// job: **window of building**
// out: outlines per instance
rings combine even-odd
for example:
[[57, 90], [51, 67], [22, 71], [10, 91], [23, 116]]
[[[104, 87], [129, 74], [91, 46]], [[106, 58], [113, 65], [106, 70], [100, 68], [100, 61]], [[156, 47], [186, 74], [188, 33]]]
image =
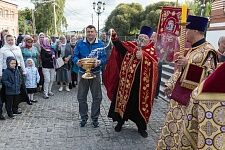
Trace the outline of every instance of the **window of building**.
[[9, 11], [7, 10], [5, 10], [5, 18], [8, 18], [9, 16]]
[[13, 21], [14, 17], [14, 11], [11, 11], [10, 17]]
[[3, 17], [3, 10], [4, 9], [0, 8], [0, 17]]

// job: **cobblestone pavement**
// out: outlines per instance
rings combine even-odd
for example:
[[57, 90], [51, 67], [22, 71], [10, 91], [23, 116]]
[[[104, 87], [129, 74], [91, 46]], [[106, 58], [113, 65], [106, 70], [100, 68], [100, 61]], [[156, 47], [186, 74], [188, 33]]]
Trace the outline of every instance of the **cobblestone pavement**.
[[[99, 117], [100, 127], [98, 128], [92, 128], [90, 118], [86, 127], [82, 128], [79, 127], [79, 118], [78, 103], [76, 99], [77, 88], [72, 89], [71, 92], [57, 92], [57, 88], [54, 91], [56, 95], [46, 100], [42, 98], [39, 92], [35, 97], [39, 102], [30, 106], [22, 102], [20, 106], [23, 112], [21, 115], [17, 115], [13, 120], [8, 118], [4, 121], [0, 121], [0, 150], [155, 150], [157, 139], [159, 135], [160, 129], [164, 121], [165, 114], [168, 104], [168, 103], [160, 99], [155, 100], [153, 111], [148, 126], [149, 138], [143, 138], [138, 134], [136, 125], [132, 122], [128, 121], [124, 126], [121, 132], [118, 133], [114, 131], [115, 122], [114, 124], [111, 119], [107, 118], [107, 115], [109, 108], [110, 101], [106, 98], [106, 92], [103, 86], [103, 99], [101, 109], [101, 116]], [[91, 94], [88, 95], [89, 106], [90, 108], [91, 98]]]

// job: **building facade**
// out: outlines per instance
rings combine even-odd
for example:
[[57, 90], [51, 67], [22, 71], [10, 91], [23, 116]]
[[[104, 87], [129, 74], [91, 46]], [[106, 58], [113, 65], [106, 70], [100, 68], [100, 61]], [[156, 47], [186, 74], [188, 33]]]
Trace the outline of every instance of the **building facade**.
[[212, 4], [211, 15], [209, 19], [210, 19], [210, 22], [208, 30], [206, 36], [207, 41], [209, 41], [217, 50], [218, 48], [218, 41], [220, 37], [225, 35], [225, 4], [224, 0], [214, 0]]
[[8, 30], [10, 34], [17, 36], [18, 34], [18, 8], [16, 4], [11, 3], [4, 0], [0, 0], [0, 31], [3, 31], [1, 30], [7, 29]]
[[214, 0], [212, 4], [211, 14], [210, 19], [210, 23], [212, 24], [216, 23], [220, 23], [225, 22], [225, 5], [224, 0]]

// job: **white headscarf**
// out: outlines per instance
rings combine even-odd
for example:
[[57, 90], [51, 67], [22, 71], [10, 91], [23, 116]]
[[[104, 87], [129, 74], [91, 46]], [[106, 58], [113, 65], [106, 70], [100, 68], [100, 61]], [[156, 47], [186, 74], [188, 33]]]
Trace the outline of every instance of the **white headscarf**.
[[18, 46], [15, 45], [15, 39], [13, 35], [11, 35], [13, 38], [13, 45], [9, 45], [7, 42], [6, 37], [10, 35], [10, 34], [4, 36], [4, 42], [5, 40], [4, 46], [0, 49], [3, 50], [14, 50], [18, 49]]
[[[25, 66], [28, 67], [34, 68], [35, 66], [35, 64], [32, 58], [28, 58], [25, 63]], [[28, 61], [32, 61], [32, 66], [28, 66]]]

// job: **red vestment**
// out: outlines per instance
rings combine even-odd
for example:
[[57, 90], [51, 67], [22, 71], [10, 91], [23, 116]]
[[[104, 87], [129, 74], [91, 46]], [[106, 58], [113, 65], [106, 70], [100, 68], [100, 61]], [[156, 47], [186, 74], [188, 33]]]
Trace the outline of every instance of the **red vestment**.
[[[138, 60], [136, 56], [137, 46], [136, 42], [122, 42], [123, 48], [124, 46], [127, 51], [123, 59], [120, 53], [116, 53], [120, 50], [113, 49], [112, 54], [110, 57], [109, 62], [106, 67], [106, 70], [104, 74], [105, 81], [104, 82], [107, 90], [107, 94], [112, 101], [113, 96], [116, 98], [115, 109], [114, 111], [120, 115], [122, 119], [126, 112], [127, 104], [130, 99], [132, 99], [131, 94], [137, 91], [131, 91], [134, 85], [135, 75], [139, 73], [140, 79], [137, 83], [139, 84], [138, 96], [139, 112], [147, 124], [148, 122], [153, 104], [158, 77], [158, 65], [157, 58], [155, 50], [153, 43], [149, 43], [146, 47], [142, 48], [142, 59]], [[140, 72], [137, 71], [139, 66], [140, 66]]]

